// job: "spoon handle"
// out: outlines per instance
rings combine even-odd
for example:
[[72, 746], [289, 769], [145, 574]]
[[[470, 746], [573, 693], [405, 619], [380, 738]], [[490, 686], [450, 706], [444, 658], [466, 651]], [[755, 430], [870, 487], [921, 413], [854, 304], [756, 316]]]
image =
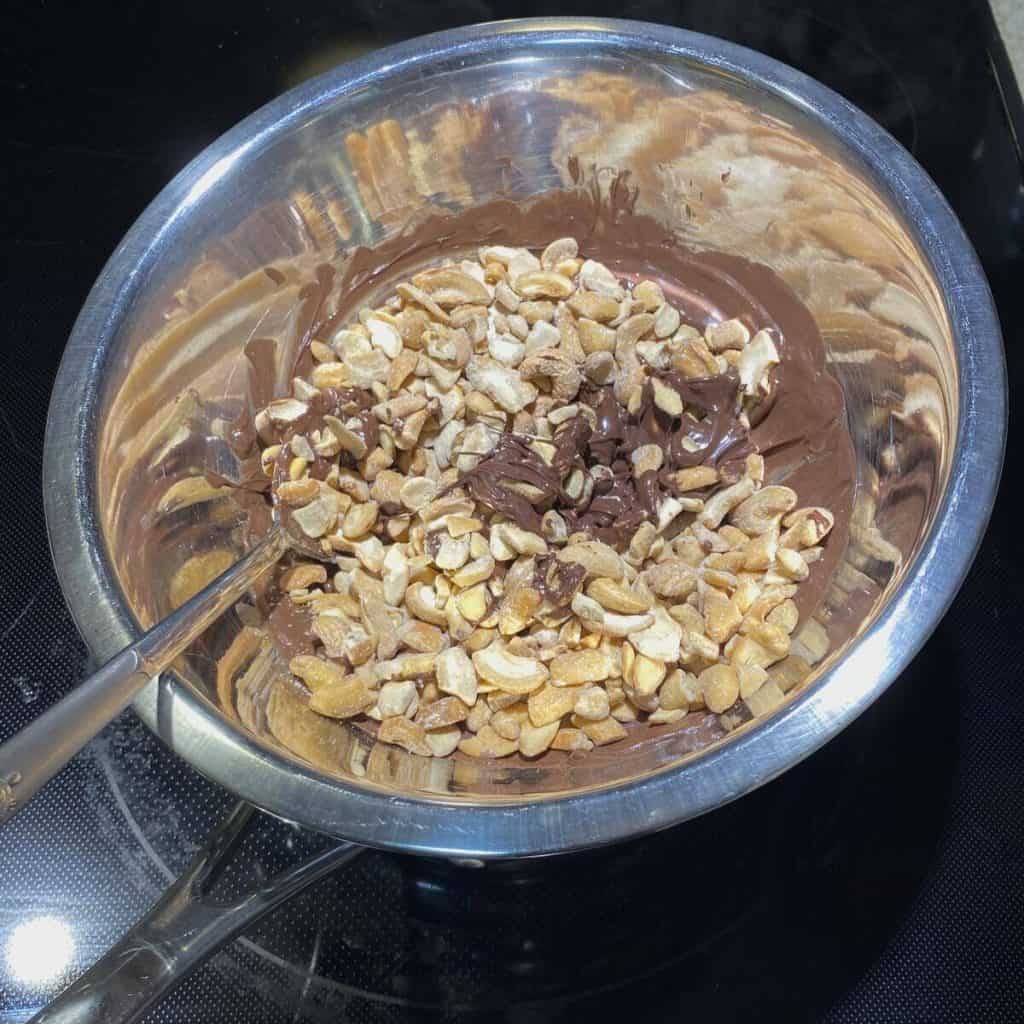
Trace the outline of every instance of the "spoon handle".
[[242, 597], [262, 574], [278, 561], [288, 546], [283, 530], [275, 527], [243, 558], [112, 659], [17, 734], [0, 745], [0, 826], [22, 808], [81, 748], [125, 708], [148, 681], [159, 674], [218, 617]]

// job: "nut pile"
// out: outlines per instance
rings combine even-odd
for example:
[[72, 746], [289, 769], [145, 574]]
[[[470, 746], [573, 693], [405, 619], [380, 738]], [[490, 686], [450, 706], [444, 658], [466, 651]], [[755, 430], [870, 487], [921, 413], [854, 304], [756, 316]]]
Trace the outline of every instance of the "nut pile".
[[[752, 452], [728, 467], [697, 464], [666, 473], [659, 445], [637, 446], [626, 475], [662, 474], [655, 510], [626, 535], [571, 530], [573, 519], [522, 478], [499, 482], [534, 512], [532, 530], [471, 495], [462, 482], [511, 436], [541, 467], [555, 465], [559, 439], [579, 416], [593, 424], [597, 414], [586, 398], [603, 389], [632, 414], [649, 398], [666, 419], [701, 418], [666, 381], [727, 377], [734, 384], [737, 422], [769, 394], [778, 353], [769, 330], [752, 335], [738, 318], [700, 330], [686, 324], [652, 280], [627, 287], [603, 264], [580, 257], [575, 239], [554, 240], [539, 257], [523, 248], [483, 247], [476, 260], [449, 261], [416, 274], [379, 308], [360, 310], [357, 321], [310, 345], [315, 364], [308, 379], [295, 379], [292, 396], [273, 401], [255, 417], [265, 470], [295, 527], [322, 544], [325, 563], [293, 563], [279, 581], [288, 601], [309, 607], [317, 654], [293, 657], [289, 668], [310, 692], [309, 707], [326, 717], [375, 719], [380, 740], [424, 756], [535, 757], [550, 749], [576, 751], [620, 740], [628, 722], [673, 723], [692, 711], [730, 712], [740, 701], [755, 715], [781, 698], [766, 669], [787, 657], [799, 617], [794, 598], [834, 521], [825, 508], [800, 508], [793, 489], [765, 483], [763, 458]], [[595, 462], [571, 466], [557, 485], [564, 504], [584, 508], [612, 471]]]

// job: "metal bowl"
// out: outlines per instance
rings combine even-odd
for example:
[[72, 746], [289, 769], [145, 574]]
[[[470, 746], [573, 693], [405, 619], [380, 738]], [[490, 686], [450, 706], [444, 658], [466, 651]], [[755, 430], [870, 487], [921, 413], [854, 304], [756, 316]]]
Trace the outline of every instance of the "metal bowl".
[[569, 156], [601, 174], [628, 171], [642, 210], [661, 220], [685, 244], [734, 252], [771, 265], [810, 307], [825, 340], [830, 368], [844, 388], [858, 460], [856, 502], [849, 542], [823, 604], [798, 637], [799, 655], [778, 678], [787, 698], [761, 717], [726, 716], [727, 737], [704, 749], [701, 729], [661, 729], [591, 755], [553, 756], [531, 765], [430, 760], [372, 744], [355, 728], [318, 718], [289, 690], [276, 651], [262, 647], [254, 608], [228, 616], [168, 675], [141, 694], [135, 709], [171, 748], [205, 774], [274, 814], [359, 843], [430, 854], [490, 858], [573, 850], [668, 826], [714, 808], [773, 778], [824, 744], [890, 685], [932, 631], [967, 572], [994, 499], [1005, 438], [1005, 379], [1000, 334], [986, 281], [958, 222], [928, 176], [880, 126], [820, 84], [760, 54], [694, 33], [624, 21], [554, 19], [479, 26], [419, 39], [347, 64], [282, 96], [224, 135], [175, 178], [142, 215], [106, 265], [75, 325], [54, 390], [46, 437], [44, 493], [53, 558], [73, 615], [95, 656], [105, 660], [233, 557], [243, 543], [245, 508], [204, 480], [198, 454], [240, 392], [242, 343], [254, 332], [288, 335], [298, 292], [324, 258], [392, 236], [426, 207], [463, 210], [501, 194], [521, 198], [569, 185]]

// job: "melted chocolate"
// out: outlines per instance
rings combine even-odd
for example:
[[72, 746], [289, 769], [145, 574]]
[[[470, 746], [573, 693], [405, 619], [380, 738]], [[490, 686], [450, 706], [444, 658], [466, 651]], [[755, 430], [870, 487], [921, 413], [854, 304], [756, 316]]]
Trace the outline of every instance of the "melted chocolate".
[[[680, 468], [742, 458], [751, 450], [748, 431], [738, 416], [738, 379], [734, 373], [688, 380], [674, 373], [660, 375], [700, 417], [688, 412], [673, 418], [655, 406], [651, 381], [646, 386], [638, 412], [634, 416], [616, 400], [612, 386], [585, 388], [579, 399], [593, 411], [594, 427], [582, 413], [558, 428], [553, 441], [556, 453], [549, 464], [530, 448], [528, 439], [512, 434], [502, 435], [494, 451], [460, 476], [459, 482], [474, 500], [511, 519], [523, 527], [539, 533], [542, 513], [551, 508], [561, 513], [572, 531], [582, 531], [613, 543], [624, 543], [641, 523], [657, 515], [662, 500], [671, 489], [671, 472]], [[596, 477], [592, 491], [577, 501], [564, 491], [561, 481], [573, 467], [603, 466], [609, 471]], [[664, 451], [662, 471], [634, 475], [629, 455], [639, 447], [654, 444]], [[539, 496], [531, 501], [508, 485], [519, 481], [535, 487]]]
[[305, 605], [298, 605], [282, 596], [277, 602], [267, 621], [267, 627], [277, 649], [284, 659], [290, 661], [294, 656], [313, 654], [315, 647], [315, 638], [312, 631], [313, 617], [309, 607]]
[[[537, 533], [541, 532], [542, 511], [552, 507], [561, 507], [572, 499], [563, 491], [561, 474], [530, 448], [528, 439], [512, 434], [505, 434], [500, 437], [494, 450], [480, 461], [477, 466], [461, 474], [459, 483], [473, 500], [492, 510], [503, 514], [525, 528]], [[533, 502], [508, 484], [525, 483], [537, 489], [541, 496]]]
[[568, 607], [576, 593], [580, 590], [586, 575], [586, 568], [579, 563], [559, 561], [555, 556], [550, 554], [537, 558], [535, 565], [533, 585], [552, 610], [560, 610]]

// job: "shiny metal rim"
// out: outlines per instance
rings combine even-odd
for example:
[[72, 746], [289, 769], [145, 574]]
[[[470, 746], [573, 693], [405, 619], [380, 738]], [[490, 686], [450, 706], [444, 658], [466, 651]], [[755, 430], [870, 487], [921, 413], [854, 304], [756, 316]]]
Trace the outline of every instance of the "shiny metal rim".
[[91, 473], [103, 363], [116, 327], [172, 229], [229, 163], [245, 152], [260, 148], [320, 107], [403, 69], [468, 54], [521, 54], [525, 47], [624, 49], [680, 58], [748, 80], [813, 118], [855, 152], [915, 232], [943, 290], [957, 345], [960, 379], [958, 436], [947, 489], [925, 544], [884, 613], [815, 685], [770, 719], [695, 761], [618, 787], [545, 801], [471, 805], [389, 795], [344, 784], [287, 761], [231, 728], [197, 694], [167, 678], [149, 685], [134, 705], [141, 717], [173, 750], [209, 777], [272, 813], [357, 843], [424, 854], [489, 858], [537, 855], [585, 848], [664, 828], [713, 809], [769, 781], [804, 758], [853, 720], [896, 679], [934, 629], [962, 582], [984, 533], [999, 478], [1006, 428], [1006, 383], [1000, 332], [987, 281], [955, 215], [926, 173], [888, 133], [845, 100], [810, 78], [754, 51], [699, 34], [637, 22], [594, 19], [545, 19], [482, 25], [415, 39], [341, 66], [277, 98], [216, 141], [175, 177], [138, 219], [103, 269], [74, 326], [51, 398], [44, 454], [44, 495], [51, 550], [72, 615], [95, 656], [106, 660], [138, 632], [96, 539]]

